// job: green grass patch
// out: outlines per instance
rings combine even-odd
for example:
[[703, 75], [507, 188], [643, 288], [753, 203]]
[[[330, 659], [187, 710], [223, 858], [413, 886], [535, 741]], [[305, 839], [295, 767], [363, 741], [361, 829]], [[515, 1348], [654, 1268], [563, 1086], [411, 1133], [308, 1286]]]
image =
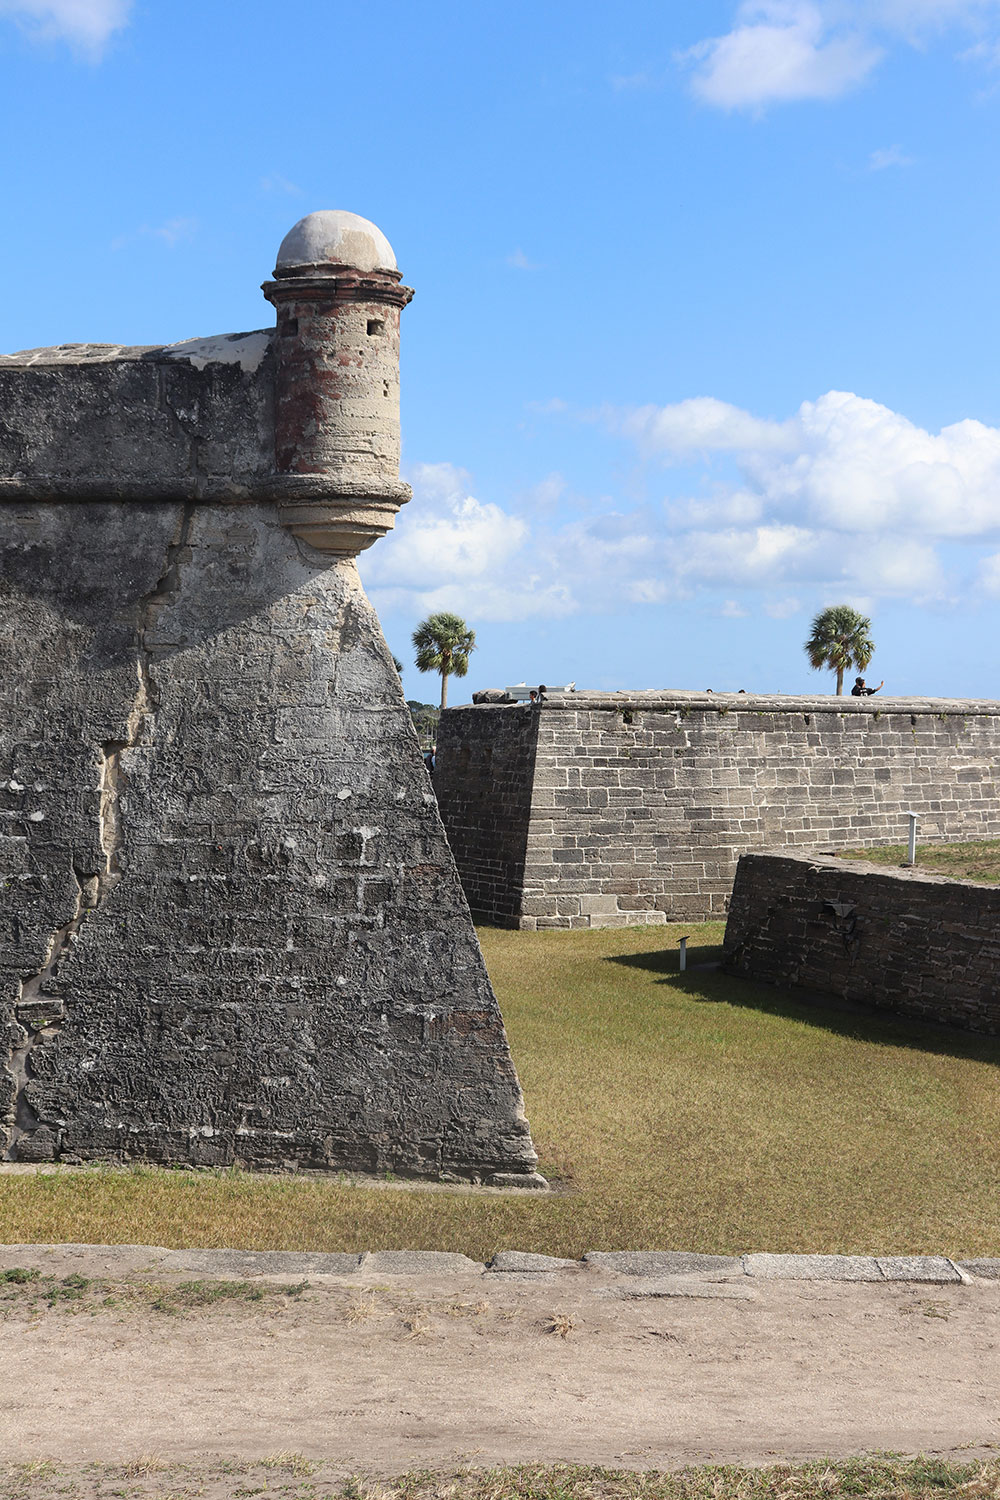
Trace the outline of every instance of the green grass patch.
[[236, 1280], [201, 1280], [170, 1284], [148, 1282], [140, 1279], [112, 1280], [85, 1277], [74, 1273], [62, 1278], [44, 1275], [36, 1269], [16, 1267], [0, 1273], [0, 1319], [18, 1311], [36, 1314], [48, 1308], [95, 1314], [100, 1311], [145, 1309], [173, 1315], [226, 1305], [243, 1305], [300, 1297], [310, 1284], [305, 1281], [287, 1286]]
[[237, 1172], [83, 1170], [0, 1175], [0, 1243], [63, 1241], [316, 1250], [451, 1249], [484, 1259], [507, 1247], [575, 1257], [590, 1249], [774, 1250], [834, 1253], [942, 1253], [960, 1257], [1000, 1254], [1000, 1140], [996, 1110], [1000, 1041], [887, 1016], [851, 1013], [707, 969], [677, 973], [677, 938], [687, 932], [692, 966], [716, 957], [723, 927], [710, 926], [529, 933], [484, 929], [482, 944], [502, 1006], [543, 1170], [567, 1185], [563, 1194], [480, 1195], [369, 1186], [311, 1177], [263, 1177]]
[[[981, 840], [947, 844], [918, 844], [916, 854], [916, 867], [928, 873], [944, 875], [957, 879], [993, 884], [1000, 883], [1000, 840]], [[908, 845], [900, 845], [845, 851], [841, 857], [890, 866], [905, 866], [908, 856]]]
[[616, 1470], [570, 1464], [415, 1472], [393, 1479], [344, 1478], [332, 1466], [291, 1453], [253, 1461], [225, 1460], [210, 1464], [168, 1464], [151, 1457], [123, 1465], [70, 1466], [49, 1461], [0, 1467], [0, 1497], [7, 1500], [100, 1500], [121, 1497], [165, 1496], [236, 1500], [257, 1495], [281, 1500], [479, 1500], [818, 1500], [822, 1497], [856, 1497], [873, 1500], [995, 1500], [1000, 1491], [1000, 1465], [994, 1462], [961, 1464], [928, 1457], [908, 1459], [880, 1455], [802, 1464], [780, 1464], [757, 1468], [735, 1465], [690, 1467], [677, 1472]]

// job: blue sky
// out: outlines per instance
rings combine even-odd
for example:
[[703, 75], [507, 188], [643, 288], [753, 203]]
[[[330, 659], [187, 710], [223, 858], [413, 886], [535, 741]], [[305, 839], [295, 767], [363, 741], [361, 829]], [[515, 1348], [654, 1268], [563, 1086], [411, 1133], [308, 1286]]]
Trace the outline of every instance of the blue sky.
[[[870, 672], [898, 692], [1000, 696], [995, 640], [1000, 622], [1000, 0], [701, 0], [691, 3], [393, 0], [366, 6], [307, 0], [288, 10], [245, 0], [0, 0], [6, 268], [2, 349], [84, 340], [154, 343], [267, 325], [272, 316], [259, 291], [284, 231], [314, 208], [346, 208], [375, 220], [388, 236], [416, 298], [403, 317], [403, 464], [416, 492], [395, 531], [362, 559], [362, 572], [395, 653], [409, 662], [411, 629], [432, 608], [456, 609], [478, 630], [470, 677], [452, 692], [525, 680], [593, 686], [829, 690], [801, 652], [813, 611], [848, 600], [870, 612], [878, 650]], [[434, 699], [435, 683], [407, 667], [407, 695]]]

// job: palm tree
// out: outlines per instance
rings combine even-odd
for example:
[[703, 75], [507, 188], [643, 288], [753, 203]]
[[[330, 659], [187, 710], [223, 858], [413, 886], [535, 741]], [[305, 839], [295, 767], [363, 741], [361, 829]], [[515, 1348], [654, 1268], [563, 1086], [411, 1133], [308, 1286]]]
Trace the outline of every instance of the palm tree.
[[475, 634], [461, 617], [445, 611], [432, 614], [416, 628], [411, 638], [416, 649], [415, 665], [422, 672], [437, 671], [441, 676], [441, 709], [446, 708], [447, 682], [449, 675], [464, 677], [468, 671], [469, 655], [475, 648]]
[[827, 607], [817, 614], [812, 623], [811, 632], [804, 648], [813, 669], [833, 669], [837, 674], [836, 695], [843, 695], [843, 679], [845, 670], [855, 668], [863, 670], [867, 667], [876, 649], [870, 637], [871, 620], [847, 605]]

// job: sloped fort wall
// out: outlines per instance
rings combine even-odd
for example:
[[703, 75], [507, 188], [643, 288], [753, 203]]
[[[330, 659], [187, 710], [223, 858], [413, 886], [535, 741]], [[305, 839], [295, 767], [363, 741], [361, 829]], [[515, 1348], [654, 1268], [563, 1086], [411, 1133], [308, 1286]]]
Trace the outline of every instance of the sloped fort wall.
[[992, 1034], [1000, 1033], [1000, 888], [956, 881], [924, 873], [820, 856], [771, 851], [740, 857], [725, 938], [724, 967], [731, 973]]
[[524, 928], [611, 926], [709, 918], [725, 914], [740, 853], [772, 846], [864, 846], [906, 840], [908, 811], [919, 813], [921, 840], [1000, 836], [1000, 702], [782, 697], [664, 693], [554, 695], [540, 708], [482, 705], [446, 710], [439, 731], [435, 790], [472, 910], [491, 920]]
[[279, 257], [279, 328], [164, 349], [62, 348], [0, 358], [0, 1066], [0, 1154], [21, 1161], [98, 1159], [382, 1170], [532, 1184], [535, 1159], [507, 1041], [390, 654], [359, 581], [353, 554], [385, 533], [408, 492], [398, 479], [397, 313], [409, 296], [374, 225], [336, 214], [311, 216], [289, 236], [301, 261]]

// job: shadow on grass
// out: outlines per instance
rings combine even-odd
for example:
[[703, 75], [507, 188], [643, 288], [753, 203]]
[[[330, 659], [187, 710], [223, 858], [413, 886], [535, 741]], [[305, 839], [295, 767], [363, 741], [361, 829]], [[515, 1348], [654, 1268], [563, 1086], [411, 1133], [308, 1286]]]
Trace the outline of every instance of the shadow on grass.
[[[680, 977], [678, 967], [679, 962], [678, 949], [673, 947], [668, 949], [625, 955], [608, 955], [605, 960], [667, 976]], [[719, 945], [689, 946], [687, 950], [688, 970], [710, 964], [716, 965], [721, 961], [723, 950], [720, 944]]]
[[688, 948], [688, 971], [679, 973], [677, 948], [623, 955], [608, 955], [604, 961], [642, 970], [661, 976], [655, 983], [666, 985], [693, 1000], [718, 1003], [803, 1022], [834, 1034], [857, 1040], [1000, 1065], [1000, 1039], [933, 1022], [920, 1020], [889, 1010], [878, 1010], [849, 1000], [789, 986], [781, 987], [724, 973], [716, 966], [722, 958], [722, 946]]

